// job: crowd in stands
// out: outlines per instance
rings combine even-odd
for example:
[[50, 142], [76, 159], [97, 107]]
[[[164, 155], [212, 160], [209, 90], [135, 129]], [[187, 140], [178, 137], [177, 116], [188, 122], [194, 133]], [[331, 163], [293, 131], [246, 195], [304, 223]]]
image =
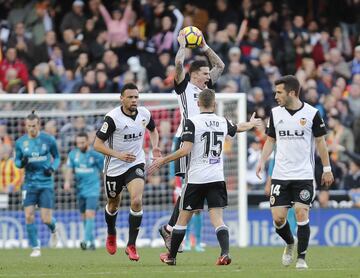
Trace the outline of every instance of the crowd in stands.
[[[129, 82], [135, 82], [142, 93], [172, 93], [174, 77], [174, 58], [178, 47], [177, 34], [183, 26], [195, 25], [203, 32], [206, 42], [224, 61], [226, 68], [216, 85], [216, 91], [232, 93], [246, 92], [248, 100], [248, 113], [256, 111], [258, 116], [266, 120], [273, 105], [273, 81], [282, 75], [293, 74], [299, 79], [302, 87], [302, 98], [319, 110], [329, 129], [329, 134], [327, 138], [336, 180], [330, 189], [344, 189], [353, 192], [360, 192], [360, 161], [352, 156], [360, 153], [360, 2], [356, 0], [310, 1], [278, 0], [243, 0], [239, 1], [219, 0], [200, 1], [130, 0], [106, 1], [96, 0], [54, 1], [50, 0], [24, 1], [10, 0], [1, 4], [0, 49], [0, 93], [7, 94], [118, 93], [123, 84]], [[264, 130], [249, 135], [249, 189], [255, 189], [262, 185], [253, 180], [254, 163], [258, 158], [265, 139]], [[187, 53], [186, 63], [203, 55], [196, 49]], [[321, 164], [317, 163], [316, 174], [318, 185], [321, 175]], [[329, 194], [324, 190], [324, 207]]]

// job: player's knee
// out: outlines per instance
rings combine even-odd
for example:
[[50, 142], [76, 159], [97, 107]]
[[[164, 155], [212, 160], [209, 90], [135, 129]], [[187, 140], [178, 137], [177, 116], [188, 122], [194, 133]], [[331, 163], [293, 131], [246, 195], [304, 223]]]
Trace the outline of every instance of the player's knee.
[[32, 214], [28, 214], [30, 215], [25, 215], [25, 220], [27, 224], [30, 224], [34, 222], [34, 215]]
[[106, 207], [109, 212], [111, 213], [115, 213], [119, 208], [119, 199], [117, 198], [109, 198], [107, 202], [107, 203]]
[[281, 227], [285, 224], [286, 220], [286, 218], [281, 216], [276, 216], [278, 217], [274, 217], [273, 222], [274, 220], [274, 225], [276, 228]]
[[41, 219], [43, 223], [49, 225], [47, 224], [51, 224], [51, 217], [46, 216], [42, 216]]
[[95, 216], [95, 211], [86, 211], [85, 214], [85, 218], [88, 219], [96, 217]]
[[297, 222], [303, 222], [308, 220], [308, 211], [305, 209], [296, 209], [295, 212]]
[[142, 199], [139, 197], [135, 197], [131, 199], [131, 207], [134, 211], [138, 211], [142, 209]]
[[117, 212], [119, 208], [117, 203], [115, 203], [109, 202], [106, 207], [106, 210], [110, 213], [112, 214], [113, 213]]

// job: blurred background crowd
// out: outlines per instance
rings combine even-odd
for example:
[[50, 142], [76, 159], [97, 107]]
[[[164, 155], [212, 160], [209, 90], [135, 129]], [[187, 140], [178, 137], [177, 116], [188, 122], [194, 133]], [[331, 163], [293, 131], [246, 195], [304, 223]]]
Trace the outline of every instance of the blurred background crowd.
[[[177, 38], [179, 30], [185, 26], [195, 25], [203, 32], [206, 42], [224, 61], [226, 67], [215, 88], [217, 92], [237, 93], [242, 92], [247, 94], [249, 114], [255, 111], [264, 121], [264, 129], [249, 134], [248, 145], [248, 190], [262, 189], [265, 182], [255, 179], [255, 167], [260, 155], [261, 147], [265, 140], [265, 123], [274, 104], [273, 95], [273, 81], [282, 75], [293, 74], [299, 79], [302, 87], [302, 98], [319, 110], [329, 129], [327, 139], [336, 180], [331, 189], [346, 190], [360, 206], [360, 141], [360, 0], [310, 0], [306, 1], [286, 0], [240, 0], [236, 1], [218, 0], [167, 0], [121, 0], [115, 1], [87, 0], [66, 1], [44, 0], [31, 1], [19, 0], [0, 1], [0, 94], [7, 94], [118, 93], [123, 84], [129, 82], [135, 82], [142, 93], [171, 93], [173, 88], [174, 68], [174, 58], [178, 47]], [[0, 121], [0, 138], [2, 147], [1, 156], [2, 162], [11, 151], [14, 136], [9, 130], [9, 122]], [[186, 64], [203, 55], [196, 49], [187, 51]], [[171, 134], [177, 123], [166, 124], [164, 128], [169, 136], [164, 139], [171, 147]], [[322, 206], [327, 206], [329, 195], [326, 190], [322, 190], [318, 198]], [[316, 171], [316, 178], [319, 186], [322, 168], [318, 160]], [[80, 126], [93, 130], [92, 123], [74, 123]], [[57, 123], [46, 122], [47, 128], [51, 131]]]

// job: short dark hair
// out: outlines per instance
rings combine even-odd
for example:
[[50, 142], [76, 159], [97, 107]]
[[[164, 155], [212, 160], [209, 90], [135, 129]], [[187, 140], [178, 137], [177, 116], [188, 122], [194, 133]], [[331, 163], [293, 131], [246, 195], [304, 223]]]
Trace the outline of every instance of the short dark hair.
[[38, 121], [39, 122], [40, 122], [40, 118], [39, 117], [35, 112], [35, 110], [32, 110], [31, 114], [29, 114], [26, 118], [26, 119], [31, 121], [37, 119]]
[[120, 92], [121, 94], [122, 95], [123, 95], [125, 91], [129, 89], [133, 89], [138, 90], [137, 86], [133, 83], [125, 83]]
[[88, 138], [88, 134], [86, 132], [82, 131], [80, 132], [75, 136], [78, 137], [83, 137]]
[[214, 90], [212, 90], [207, 88], [203, 90], [202, 90], [199, 95], [199, 101], [200, 105], [204, 107], [204, 108], [208, 108], [212, 107], [215, 101], [215, 94]]
[[201, 67], [209, 67], [209, 65], [207, 61], [203, 60], [196, 60], [192, 62], [189, 69], [189, 74], [191, 74], [193, 72], [199, 71]]
[[275, 86], [276, 85], [284, 84], [284, 88], [286, 92], [295, 91], [295, 95], [298, 96], [299, 96], [300, 90], [300, 84], [298, 80], [295, 76], [291, 75], [285, 75], [287, 76], [283, 76], [274, 82]]

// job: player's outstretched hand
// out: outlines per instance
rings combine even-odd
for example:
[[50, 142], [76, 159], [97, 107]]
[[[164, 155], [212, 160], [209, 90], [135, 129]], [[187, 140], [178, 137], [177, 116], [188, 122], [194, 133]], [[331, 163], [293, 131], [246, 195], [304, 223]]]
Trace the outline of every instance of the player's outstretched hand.
[[325, 187], [330, 187], [333, 182], [334, 182], [334, 178], [332, 172], [323, 172], [321, 182], [321, 184], [327, 186]]
[[180, 47], [185, 47], [186, 45], [185, 35], [182, 29], [179, 33], [178, 37], [177, 38], [178, 41], [180, 45]]
[[118, 156], [116, 157], [119, 159], [125, 162], [130, 163], [134, 162], [136, 160], [136, 156], [129, 152], [120, 152]]
[[256, 170], [256, 176], [261, 180], [262, 180], [262, 176], [259, 174], [264, 170], [265, 166], [263, 163], [259, 162], [257, 165]]
[[160, 157], [162, 156], [161, 151], [159, 147], [154, 147], [152, 151], [153, 157], [156, 158]]
[[254, 112], [251, 117], [250, 119], [250, 123], [254, 126], [253, 127], [257, 128], [262, 126], [262, 119], [258, 118], [255, 118], [256, 114], [256, 112]]
[[164, 159], [160, 157], [158, 158], [154, 158], [154, 159], [151, 165], [148, 167], [147, 172], [150, 176], [151, 175], [155, 172], [160, 169], [160, 168], [163, 164]]

